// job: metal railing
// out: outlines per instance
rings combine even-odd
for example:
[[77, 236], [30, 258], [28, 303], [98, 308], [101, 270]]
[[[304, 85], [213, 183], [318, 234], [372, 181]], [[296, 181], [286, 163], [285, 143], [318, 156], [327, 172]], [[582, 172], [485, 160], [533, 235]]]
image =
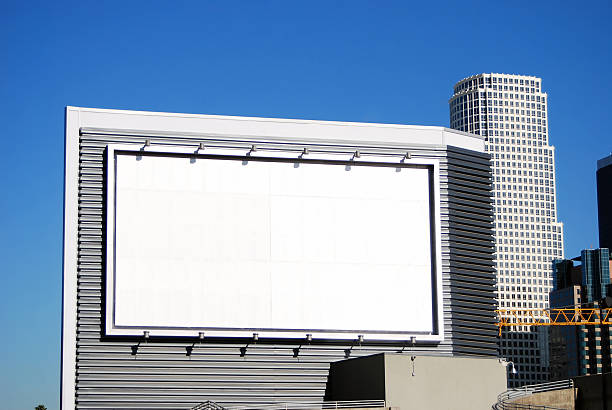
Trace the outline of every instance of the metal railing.
[[541, 405], [513, 403], [512, 401], [520, 398], [529, 396], [536, 393], [565, 389], [574, 387], [573, 379], [565, 380], [532, 385], [528, 385], [518, 388], [509, 389], [499, 395], [498, 395], [496, 404], [492, 406], [492, 409], [497, 410], [521, 410], [525, 409], [542, 410], [568, 410], [566, 409]]
[[290, 410], [313, 409], [337, 409], [360, 408], [384, 408], [386, 404], [385, 400], [363, 400], [359, 401], [332, 401], [294, 402], [290, 402], [261, 405], [247, 406], [237, 406], [225, 407], [225, 410]]

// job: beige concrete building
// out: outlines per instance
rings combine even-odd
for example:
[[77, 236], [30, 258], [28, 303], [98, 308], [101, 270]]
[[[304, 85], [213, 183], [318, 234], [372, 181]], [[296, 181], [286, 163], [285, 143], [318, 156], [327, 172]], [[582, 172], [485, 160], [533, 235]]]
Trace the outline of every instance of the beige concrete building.
[[326, 399], [334, 401], [355, 400], [385, 400], [386, 407], [404, 409], [443, 409], [466, 410], [489, 409], [497, 400], [497, 396], [506, 390], [506, 370], [503, 363], [494, 358], [415, 356], [385, 353], [333, 363], [330, 370], [330, 377]]

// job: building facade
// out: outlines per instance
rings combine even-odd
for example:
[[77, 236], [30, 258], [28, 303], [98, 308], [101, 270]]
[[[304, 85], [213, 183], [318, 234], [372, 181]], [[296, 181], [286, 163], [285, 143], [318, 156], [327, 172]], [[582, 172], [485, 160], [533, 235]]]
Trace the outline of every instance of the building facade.
[[[584, 355], [584, 350], [582, 347], [586, 340], [583, 330], [583, 326], [552, 326], [550, 330], [549, 344], [550, 354], [550, 379], [554, 381], [557, 380], [565, 380], [569, 378], [584, 374], [582, 370]], [[550, 293], [550, 301], [551, 307], [566, 307], [579, 306], [581, 302], [581, 285], [571, 285], [566, 287], [556, 288]]]
[[[563, 226], [557, 220], [554, 147], [549, 145], [547, 112], [548, 96], [543, 90], [540, 77], [490, 73], [475, 75], [455, 83], [453, 96], [449, 99], [451, 128], [487, 137], [485, 150], [490, 153], [493, 172], [496, 247], [495, 262], [497, 273], [497, 300], [499, 308], [547, 308], [549, 292], [552, 288], [552, 261], [563, 257]], [[548, 380], [547, 333], [520, 326], [502, 333], [500, 353], [517, 364], [519, 373], [509, 379], [509, 387], [541, 382]]]
[[596, 179], [597, 183], [598, 216], [599, 236], [599, 247], [611, 249], [612, 245], [612, 184], [612, 155], [598, 160], [597, 165]]
[[[294, 120], [125, 111], [67, 107], [66, 114], [61, 409], [189, 408], [209, 400], [227, 406], [323, 400], [331, 362], [377, 353], [394, 352], [410, 355], [497, 357], [493, 223], [490, 158], [482, 136], [439, 127]], [[330, 264], [347, 252], [361, 260], [379, 250], [379, 271], [356, 274], [359, 263], [350, 264], [343, 281], [331, 274], [316, 282], [315, 269], [282, 271], [293, 278], [283, 289], [297, 297], [278, 299], [287, 307], [308, 288], [327, 293], [327, 297], [310, 297], [302, 311], [275, 311], [294, 328], [243, 331], [251, 324], [218, 330], [228, 322], [253, 315], [256, 307], [269, 300], [252, 291], [256, 286], [263, 296], [270, 286], [260, 286], [270, 275], [260, 275], [256, 281], [250, 266], [215, 274], [215, 286], [202, 286], [202, 265], [213, 259], [228, 258], [239, 264], [256, 251], [263, 261], [271, 252], [258, 252], [270, 243], [257, 239], [259, 223], [282, 234], [274, 244], [287, 263], [305, 255], [283, 251], [296, 243], [294, 232], [300, 232], [298, 243], [309, 238], [309, 254]], [[312, 201], [336, 195], [331, 179], [285, 181], [290, 173], [307, 172], [309, 167], [335, 167], [334, 178], [372, 174], [383, 169], [387, 178], [369, 178], [371, 190], [356, 183], [350, 197], [380, 193], [400, 198], [384, 184], [407, 174], [425, 176], [414, 187], [424, 198], [419, 210], [435, 209], [428, 219], [405, 215], [387, 222], [390, 212], [406, 212], [402, 205], [389, 209], [390, 201], [372, 198], [360, 204], [379, 204], [379, 212], [359, 213], [344, 197], [336, 200], [335, 218], [327, 218], [331, 207], [291, 207], [281, 216], [294, 222], [272, 224], [251, 192], [268, 199], [268, 174], [289, 193], [275, 203], [282, 207], [294, 189], [320, 192], [319, 182], [329, 190]], [[430, 301], [410, 309], [389, 309], [377, 319], [399, 318], [388, 325], [401, 326], [408, 316], [417, 321], [427, 313], [432, 327], [409, 334], [393, 331], [380, 336], [352, 332], [319, 334], [323, 328], [300, 327], [309, 311], [342, 298], [349, 300], [327, 311], [329, 318], [344, 315], [360, 327], [358, 310], [366, 315], [386, 303], [407, 303], [406, 298], [384, 298], [390, 292], [430, 284]], [[406, 256], [410, 243], [439, 250], [431, 259], [419, 257], [432, 272], [422, 284], [405, 285], [422, 266], [407, 267], [394, 281], [380, 279], [390, 270], [387, 255], [407, 266], [415, 262]], [[231, 168], [211, 178], [198, 172], [216, 162], [230, 161]], [[236, 183], [243, 192], [237, 198], [231, 184], [219, 182], [243, 174], [251, 183]], [[209, 327], [203, 313], [217, 316], [224, 309], [232, 313]], [[197, 198], [204, 186], [214, 190], [212, 205]], [[389, 256], [388, 249], [370, 241], [378, 238], [400, 247]], [[174, 259], [170, 264], [153, 262], [169, 252]], [[424, 226], [430, 240], [413, 234]], [[339, 238], [334, 249], [324, 245], [333, 237]], [[414, 220], [414, 226], [399, 227], [406, 218]], [[344, 223], [348, 229], [329, 230], [336, 223]], [[233, 249], [235, 239], [248, 246]], [[276, 167], [284, 173], [266, 173]], [[230, 195], [238, 199], [219, 202]], [[328, 320], [324, 314], [312, 320]]]
[[[569, 326], [551, 326], [550, 333], [550, 358], [551, 380], [562, 380], [578, 376], [609, 372], [611, 368], [610, 348], [612, 340], [610, 336], [609, 325], [599, 326], [595, 325]], [[555, 262], [555, 273], [554, 288], [550, 295], [550, 308], [597, 307], [601, 299], [610, 294], [610, 265], [609, 250], [605, 248], [583, 250], [579, 258], [571, 260], [560, 260]], [[574, 260], [580, 260], [580, 265], [574, 266]]]
[[610, 280], [610, 270], [609, 251], [607, 247], [593, 250], [583, 250], [581, 253], [581, 266], [583, 293], [583, 303], [592, 303], [597, 302], [608, 295]]

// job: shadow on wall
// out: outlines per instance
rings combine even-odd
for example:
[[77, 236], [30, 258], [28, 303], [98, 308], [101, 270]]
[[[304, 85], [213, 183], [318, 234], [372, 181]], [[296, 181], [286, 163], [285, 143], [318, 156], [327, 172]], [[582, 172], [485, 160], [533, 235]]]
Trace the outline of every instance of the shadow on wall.
[[[608, 409], [612, 410], [612, 373], [583, 376], [573, 378], [576, 391], [576, 399], [575, 410], [593, 410]], [[604, 402], [604, 396], [606, 399]]]

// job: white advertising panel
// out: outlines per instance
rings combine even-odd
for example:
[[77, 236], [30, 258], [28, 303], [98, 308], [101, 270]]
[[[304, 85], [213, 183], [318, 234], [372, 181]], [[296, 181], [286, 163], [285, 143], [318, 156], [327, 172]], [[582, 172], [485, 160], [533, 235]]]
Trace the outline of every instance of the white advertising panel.
[[107, 334], [141, 335], [143, 331], [163, 335], [197, 335], [200, 330], [212, 336], [245, 336], [256, 332], [261, 337], [302, 337], [309, 332], [313, 337], [351, 339], [358, 335], [378, 339], [407, 340], [413, 335], [438, 336], [438, 293], [437, 204], [433, 164], [379, 163], [217, 156], [119, 151], [109, 148], [108, 180], [107, 287]]

